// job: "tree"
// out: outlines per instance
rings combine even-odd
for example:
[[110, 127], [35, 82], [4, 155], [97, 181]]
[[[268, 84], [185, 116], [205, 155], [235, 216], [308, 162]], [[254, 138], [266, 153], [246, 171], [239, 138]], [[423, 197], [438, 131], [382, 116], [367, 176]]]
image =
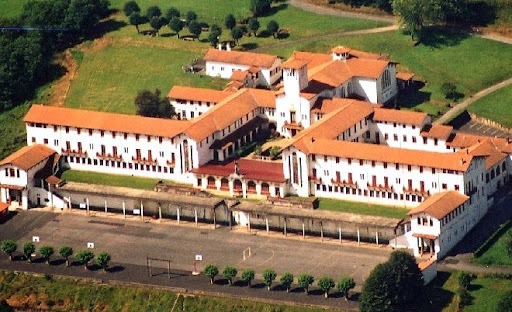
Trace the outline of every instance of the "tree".
[[233, 14], [228, 14], [225, 18], [225, 27], [231, 30], [236, 26], [236, 20]]
[[164, 25], [168, 23], [168, 21], [163, 17], [152, 17], [150, 21], [150, 25], [155, 31], [158, 36], [159, 32], [159, 31]]
[[273, 282], [277, 276], [276, 272], [272, 269], [266, 269], [263, 273], [264, 284], [267, 286], [268, 291], [272, 290], [271, 289], [271, 286]]
[[235, 267], [229, 266], [225, 266], [227, 267], [224, 267], [222, 274], [224, 277], [228, 279], [228, 282], [230, 286], [232, 285], [232, 281], [235, 276], [236, 276], [238, 272]]
[[10, 239], [8, 239], [1, 242], [0, 248], [3, 252], [8, 254], [9, 256], [9, 260], [12, 261], [13, 259], [12, 255], [17, 249], [17, 243]]
[[70, 258], [73, 254], [73, 250], [71, 247], [67, 246], [64, 246], [60, 248], [59, 251], [60, 256], [64, 258], [66, 261], [66, 266], [70, 267], [69, 266], [70, 264], [69, 261], [69, 256]]
[[298, 281], [299, 286], [303, 288], [306, 294], [308, 294], [309, 288], [310, 285], [313, 284], [314, 280], [314, 278], [312, 275], [308, 274], [303, 274], [299, 276]]
[[362, 312], [369, 311], [402, 311], [407, 309], [421, 294], [423, 286], [422, 276], [414, 258], [408, 253], [401, 251], [394, 251], [391, 255], [389, 260], [376, 266], [372, 271], [363, 286], [363, 290], [359, 299], [360, 303], [360, 308]]
[[65, 22], [65, 26], [75, 34], [77, 38], [81, 38], [90, 37], [95, 30], [94, 26], [98, 24], [102, 17], [109, 14], [103, 11], [108, 11], [108, 4], [106, 9], [100, 0], [75, 0], [73, 1], [69, 1], [69, 5], [66, 12]]
[[512, 311], [512, 291], [508, 291], [502, 295], [497, 305], [496, 312], [508, 312]]
[[285, 287], [287, 292], [289, 292], [289, 291], [294, 279], [294, 276], [290, 273], [287, 272], [283, 274], [280, 279], [281, 284]]
[[329, 277], [321, 277], [317, 282], [318, 286], [324, 293], [325, 298], [328, 298], [328, 294], [330, 290], [331, 289], [335, 287], [336, 285], [333, 279]]
[[274, 159], [278, 157], [277, 156], [280, 154], [281, 148], [282, 147], [276, 146], [272, 146], [269, 151], [269, 153]]
[[220, 37], [222, 33], [222, 29], [219, 25], [215, 24], [212, 24], [210, 28], [210, 32], [214, 32], [218, 34], [219, 38]]
[[254, 154], [258, 156], [261, 155], [262, 151], [262, 146], [258, 144], [259, 145], [256, 145], [254, 150]]
[[259, 16], [261, 15], [269, 12], [271, 7], [271, 0], [251, 0], [250, 3], [250, 11], [252, 12], [253, 16]]
[[340, 293], [340, 294], [344, 296], [345, 300], [348, 300], [349, 296], [349, 291], [355, 287], [355, 283], [353, 278], [349, 277], [344, 277], [340, 279], [337, 285], [337, 288]]
[[272, 34], [275, 39], [277, 34], [277, 33], [279, 30], [279, 25], [276, 21], [272, 20], [267, 24], [267, 31]]
[[238, 43], [240, 38], [244, 37], [243, 36], [243, 32], [241, 28], [237, 26], [238, 27], [234, 27], [231, 31], [232, 38]]
[[177, 8], [173, 7], [172, 7], [167, 11], [166, 16], [166, 17], [169, 21], [176, 17], [176, 18], [180, 18], [181, 14], [180, 12]]
[[260, 23], [259, 22], [256, 18], [253, 18], [249, 20], [248, 26], [249, 30], [251, 30], [254, 34], [254, 36], [257, 36], [257, 32], [260, 27]]
[[146, 12], [146, 17], [147, 15], [148, 19], [152, 19], [154, 17], [159, 17], [163, 14], [158, 6], [149, 6]]
[[205, 268], [204, 271], [205, 275], [211, 278], [210, 279], [211, 284], [214, 284], [214, 280], [217, 275], [218, 275], [219, 272], [218, 267], [212, 264], [208, 264]]
[[135, 105], [137, 109], [137, 114], [148, 117], [171, 118], [174, 114], [174, 109], [165, 98], [160, 98], [161, 92], [157, 88], [154, 93], [148, 90], [143, 90], [139, 91], [135, 99]]
[[35, 245], [31, 242], [26, 242], [23, 246], [23, 253], [25, 257], [26, 260], [30, 263], [32, 259], [32, 254], [35, 253], [36, 249]]
[[186, 19], [187, 23], [189, 23], [193, 21], [196, 21], [197, 19], [197, 14], [193, 11], [188, 11], [186, 14]]
[[398, 16], [401, 25], [407, 33], [411, 35], [412, 40], [422, 41], [424, 27], [433, 24], [442, 19], [442, 6], [443, 8], [442, 0], [393, 0], [392, 4], [394, 13]]
[[471, 275], [464, 271], [461, 271], [458, 275], [458, 282], [460, 287], [467, 290], [471, 283]]
[[132, 25], [134, 25], [138, 33], [140, 33], [139, 29], [139, 25], [144, 24], [148, 22], [148, 18], [145, 16], [141, 16], [138, 12], [134, 13], [129, 16], [129, 23]]
[[134, 13], [140, 13], [140, 8], [136, 1], [129, 1], [124, 4], [123, 10], [126, 16], [130, 16]]
[[40, 248], [39, 252], [48, 265], [50, 264], [50, 257], [54, 254], [54, 250], [51, 246], [45, 245], [44, 245]]
[[249, 287], [251, 287], [251, 282], [255, 277], [255, 271], [251, 269], [246, 269], [248, 270], [243, 270], [241, 276], [242, 281], [246, 282]]
[[87, 271], [89, 261], [91, 261], [95, 257], [94, 253], [88, 250], [82, 250], [77, 253], [75, 258], [80, 264], [84, 265], [84, 267]]
[[196, 21], [194, 20], [190, 22], [188, 26], [190, 33], [194, 35], [198, 39], [202, 31], [201, 29], [201, 25]]
[[174, 17], [170, 20], [169, 25], [170, 29], [174, 31], [177, 35], [178, 38], [180, 38], [179, 36], [179, 32], [183, 29], [184, 25], [180, 18], [178, 17]]
[[219, 41], [219, 37], [218, 33], [214, 32], [210, 32], [208, 35], [207, 39], [210, 44], [212, 47], [216, 47], [218, 45]]
[[107, 270], [108, 264], [111, 259], [111, 257], [109, 253], [105, 252], [101, 252], [97, 257], [96, 262], [105, 272]]

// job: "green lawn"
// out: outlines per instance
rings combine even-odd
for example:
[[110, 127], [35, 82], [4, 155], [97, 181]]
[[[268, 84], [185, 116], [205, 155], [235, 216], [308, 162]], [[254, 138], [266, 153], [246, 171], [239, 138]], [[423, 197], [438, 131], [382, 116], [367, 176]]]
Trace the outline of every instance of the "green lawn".
[[[438, 272], [438, 277], [430, 284], [425, 289], [423, 298], [418, 304], [414, 311], [423, 312], [457, 312], [458, 295], [457, 294], [459, 287], [457, 279], [458, 272]], [[471, 281], [471, 285], [468, 290], [472, 298], [471, 304], [465, 307], [463, 311], [470, 312], [495, 312], [497, 303], [503, 294], [512, 290], [512, 280], [479, 276]]]
[[289, 46], [274, 49], [269, 52], [288, 58], [294, 50], [320, 52], [327, 53], [334, 45], [342, 45], [373, 52], [390, 54], [392, 59], [400, 63], [398, 68], [411, 71], [417, 74], [426, 84], [419, 94], [409, 101], [409, 108], [417, 108], [429, 112], [440, 110], [445, 111], [447, 101], [439, 89], [444, 82], [452, 82], [457, 86], [457, 90], [467, 96], [507, 78], [512, 76], [512, 46], [472, 36], [467, 37], [450, 31], [431, 31], [431, 35], [426, 44], [420, 44], [415, 47], [409, 36], [397, 31], [369, 35], [348, 37], [336, 39], [316, 40]]
[[22, 10], [24, 5], [29, 0], [0, 0], [0, 18], [13, 18], [19, 16]]
[[319, 205], [318, 209], [323, 210], [335, 211], [352, 213], [364, 215], [369, 215], [386, 217], [390, 218], [401, 219], [407, 216], [408, 209], [370, 204], [332, 199], [323, 198], [319, 198]]
[[[62, 173], [61, 179], [68, 181], [112, 186], [136, 188], [139, 189], [154, 190], [155, 184], [162, 179], [158, 179], [146, 178], [122, 175], [109, 174], [72, 170], [67, 170]], [[163, 181], [167, 184], [177, 185], [179, 184], [169, 181]]]
[[134, 99], [138, 91], [142, 89], [152, 89], [159, 88], [165, 96], [174, 84], [221, 89], [227, 83], [223, 80], [205, 76], [183, 73], [182, 67], [193, 59], [201, 56], [200, 54], [181, 50], [171, 50], [157, 47], [107, 46], [97, 51], [93, 49], [86, 51], [77, 74], [72, 82], [69, 94], [66, 100], [66, 106], [76, 108], [134, 114], [135, 112]]
[[480, 99], [472, 104], [468, 107], [468, 111], [473, 112], [480, 116], [485, 117], [498, 122], [507, 127], [512, 127], [512, 85], [509, 85], [486, 96]]
[[504, 241], [505, 237], [508, 233], [512, 233], [512, 223], [510, 222], [501, 226], [505, 227], [499, 229], [490, 237], [488, 242], [486, 241], [483, 247], [486, 248], [481, 255], [475, 257], [473, 261], [476, 264], [488, 266], [512, 265], [512, 258], [508, 255]]
[[25, 274], [16, 274], [0, 271], [0, 310], [9, 311], [7, 304], [13, 306], [21, 311], [37, 310], [54, 311], [131, 311], [135, 312], [144, 311], [194, 311], [198, 312], [219, 311], [270, 311], [293, 312], [316, 312], [325, 311], [324, 309], [304, 307], [294, 307], [235, 299], [198, 296], [189, 296], [185, 298], [181, 295], [168, 291], [146, 287], [101, 285], [83, 281], [77, 281], [65, 278], [54, 278], [49, 280], [43, 277], [36, 277]]

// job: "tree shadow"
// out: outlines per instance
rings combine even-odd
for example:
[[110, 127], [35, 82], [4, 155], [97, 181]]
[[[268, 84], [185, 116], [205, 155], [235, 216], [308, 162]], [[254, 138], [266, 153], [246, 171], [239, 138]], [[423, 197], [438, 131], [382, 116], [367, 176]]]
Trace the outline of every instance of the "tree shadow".
[[[471, 117], [467, 111], [466, 110], [460, 114], [455, 118], [451, 120], [448, 124], [448, 125], [452, 126], [456, 129], [459, 129], [471, 120]], [[473, 247], [471, 250], [465, 249], [458, 249], [460, 250], [465, 253], [465, 252], [469, 251], [473, 251]], [[465, 245], [461, 244], [460, 244], [461, 247]]]
[[301, 287], [294, 287], [296, 288], [291, 288], [290, 291], [290, 293], [303, 293], [305, 292], [303, 288]]
[[113, 19], [114, 18], [110, 18], [100, 22], [97, 26], [97, 30], [94, 35], [92, 39], [96, 39], [102, 37], [106, 34], [117, 30], [128, 25], [126, 22]]
[[12, 219], [13, 217], [17, 215], [17, 211], [8, 211], [8, 212], [5, 218], [1, 219], [0, 221], [0, 225], [5, 223]]
[[460, 44], [464, 40], [470, 36], [470, 33], [459, 28], [437, 26], [433, 26], [424, 29], [422, 38], [420, 43], [428, 47], [437, 49], [448, 46], [454, 46]]
[[236, 280], [238, 281], [233, 282], [233, 286], [242, 287], [247, 287], [247, 283], [241, 280]]
[[165, 38], [169, 37], [173, 37], [177, 35], [176, 33], [172, 33], [168, 32], [170, 33], [162, 33], [161, 32], [160, 37], [167, 37]]
[[272, 290], [277, 291], [286, 291], [286, 287], [285, 286], [281, 284], [278, 284], [272, 288]]
[[464, 98], [464, 94], [458, 91], [452, 91], [447, 98], [448, 99], [452, 100], [456, 102]]
[[216, 279], [214, 282], [214, 284], [219, 285], [223, 285], [221, 286], [227, 285], [229, 284], [228, 279], [223, 278], [221, 279]]
[[245, 51], [252, 50], [258, 48], [258, 43], [250, 42], [252, 43], [245, 43], [239, 46], [243, 49], [241, 50]]
[[44, 258], [40, 257], [36, 258], [34, 258], [30, 261], [35, 264], [45, 263], [46, 260]]
[[456, 294], [448, 290], [442, 288], [449, 278], [452, 273], [439, 271], [436, 278], [428, 285], [424, 289], [421, 299], [416, 301], [416, 307], [415, 311], [422, 312], [420, 311], [431, 312], [440, 312], [451, 304], [455, 295]]
[[282, 2], [277, 5], [273, 6], [271, 6], [270, 10], [258, 16], [258, 18], [263, 17], [268, 17], [274, 15], [280, 11], [284, 10], [288, 8], [288, 4], [284, 2]]
[[268, 30], [264, 29], [265, 30], [261, 30], [258, 34], [257, 37], [260, 38], [267, 38], [271, 36], [272, 35]]
[[251, 288], [257, 289], [261, 289], [267, 286], [263, 283], [258, 283], [251, 286]]
[[309, 290], [309, 291], [308, 295], [317, 296], [324, 295], [324, 292], [320, 289], [312, 289], [314, 290]]
[[54, 265], [56, 266], [64, 264], [67, 261], [64, 259], [58, 259], [50, 261], [50, 265]]
[[470, 291], [476, 291], [484, 287], [481, 285], [473, 284], [471, 284], [469, 285], [467, 290]]
[[289, 32], [281, 32], [277, 34], [276, 39], [282, 40], [288, 38], [290, 36]]

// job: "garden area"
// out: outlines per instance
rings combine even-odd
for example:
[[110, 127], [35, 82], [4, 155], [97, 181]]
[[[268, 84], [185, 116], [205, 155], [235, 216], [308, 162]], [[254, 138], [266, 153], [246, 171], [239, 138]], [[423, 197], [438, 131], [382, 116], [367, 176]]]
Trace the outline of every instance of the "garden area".
[[385, 217], [396, 219], [402, 219], [407, 217], [408, 209], [370, 204], [360, 202], [356, 202], [332, 199], [324, 198], [319, 198], [319, 205], [318, 209], [323, 210], [335, 211], [342, 212], [359, 214], [363, 215], [367, 215]]
[[474, 258], [473, 262], [476, 264], [486, 266], [508, 266], [512, 265], [512, 221], [509, 220], [500, 226], [474, 253]]

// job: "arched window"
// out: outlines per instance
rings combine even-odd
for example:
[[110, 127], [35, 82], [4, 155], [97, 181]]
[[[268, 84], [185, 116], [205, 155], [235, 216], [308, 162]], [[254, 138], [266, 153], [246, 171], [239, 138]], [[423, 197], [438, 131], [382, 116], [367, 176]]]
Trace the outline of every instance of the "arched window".
[[229, 183], [228, 179], [224, 178], [222, 179], [221, 180], [221, 190], [229, 190]]
[[256, 194], [256, 186], [255, 182], [251, 180], [252, 181], [249, 181], [247, 185], [248, 188], [247, 192], [251, 194]]
[[215, 178], [211, 176], [209, 176], [207, 180], [208, 184], [207, 182], [207, 188], [212, 189], [216, 189], [215, 180]]
[[262, 183], [262, 187], [261, 194], [266, 195], [270, 194], [269, 184], [267, 183]]

